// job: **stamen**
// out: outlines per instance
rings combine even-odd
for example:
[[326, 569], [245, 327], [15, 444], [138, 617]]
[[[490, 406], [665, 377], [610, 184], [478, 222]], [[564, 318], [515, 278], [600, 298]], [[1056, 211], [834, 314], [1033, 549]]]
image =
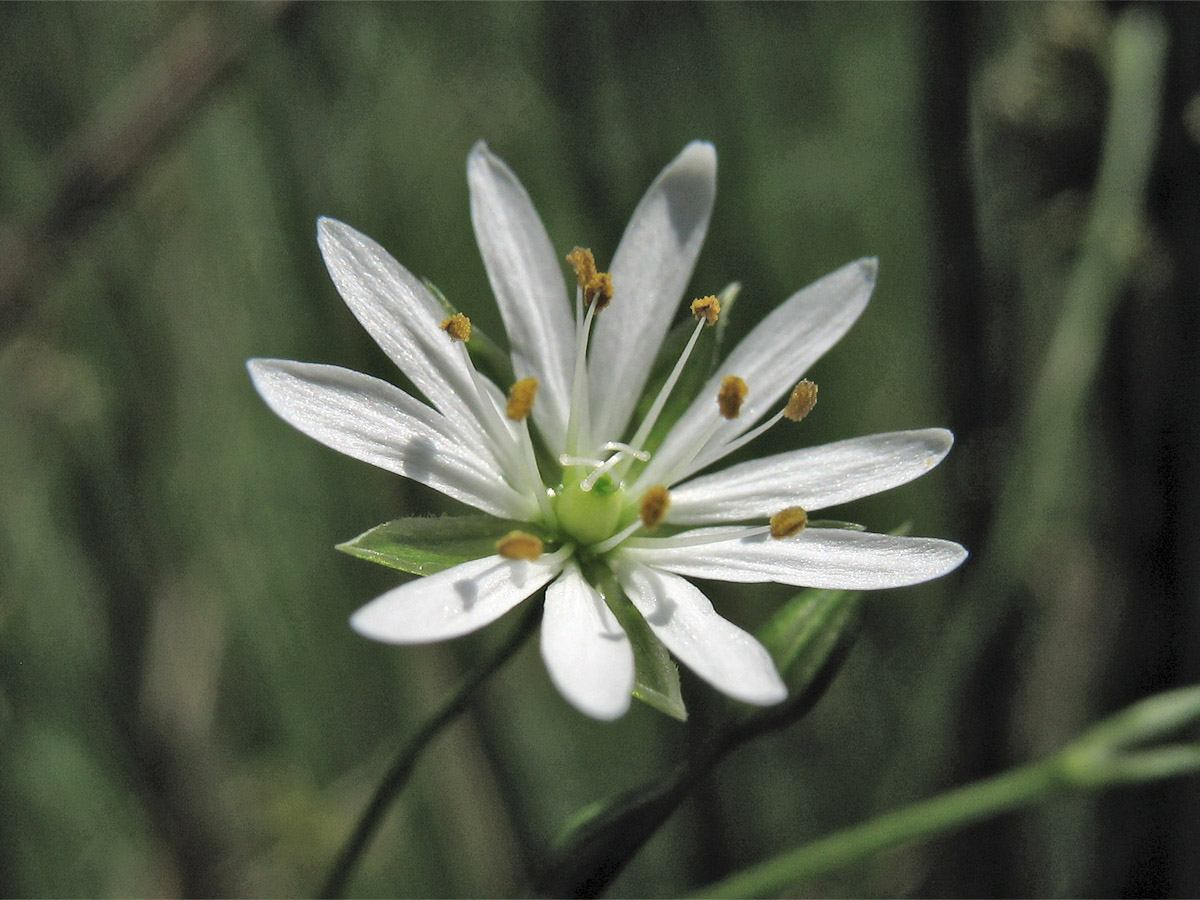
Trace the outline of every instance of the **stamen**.
[[[494, 390], [476, 370], [464, 342], [459, 353], [475, 388], [472, 406], [486, 437], [490, 441], [505, 480], [519, 492], [532, 494], [547, 522], [553, 521], [543, 482], [537, 468], [536, 458], [526, 424], [519, 421], [515, 435], [502, 416], [499, 401], [493, 398]], [[462, 314], [456, 314], [444, 321], [443, 327], [455, 343], [467, 338], [455, 337], [454, 330], [464, 333], [469, 338], [470, 320]]]
[[584, 305], [590, 307], [595, 303], [597, 311], [604, 309], [612, 301], [613, 291], [611, 274], [598, 271], [593, 254], [588, 249], [577, 247], [565, 258], [576, 272], [578, 284], [581, 290]]
[[[567, 453], [578, 456], [582, 444], [586, 444], [591, 438], [586, 432], [590, 422], [590, 414], [588, 401], [589, 387], [587, 372], [587, 350], [591, 324], [598, 309], [598, 305], [589, 305], [580, 326], [577, 318], [575, 366], [573, 376], [571, 398], [565, 445]], [[577, 294], [577, 314], [580, 310], [580, 290]]]
[[[679, 359], [661, 388], [652, 405], [629, 444], [631, 456], [645, 462], [649, 457], [640, 455], [642, 446], [649, 436], [653, 428], [696, 345], [707, 318], [700, 318]], [[622, 478], [628, 469], [622, 469]], [[700, 303], [700, 299], [693, 304]]]
[[717, 400], [721, 415], [728, 420], [736, 419], [740, 414], [741, 408], [748, 393], [748, 387], [743, 379], [735, 375], [723, 377]]
[[640, 520], [636, 520], [616, 534], [601, 542], [592, 545], [590, 549], [593, 554], [600, 555], [606, 553], [625, 541], [633, 535], [633, 534], [644, 527]]
[[[538, 503], [544, 522], [553, 529], [557, 526], [557, 517], [551, 503], [538, 466], [537, 458], [530, 435], [527, 419], [523, 418], [517, 423], [518, 439], [520, 447], [520, 454], [523, 459], [530, 485]], [[536, 386], [536, 379], [527, 379], [534, 382]]]
[[597, 276], [598, 272], [592, 252], [588, 249], [576, 247], [566, 256], [566, 261], [570, 264], [576, 273], [579, 287], [584, 288]]
[[817, 384], [805, 379], [797, 383], [790, 396], [788, 402], [783, 412], [783, 416], [792, 421], [799, 422], [814, 408], [817, 401]]
[[613, 296], [613, 283], [610, 273], [599, 272], [584, 288], [584, 304], [590, 307], [594, 307], [597, 312], [603, 310], [611, 303]]
[[509, 390], [506, 412], [507, 418], [514, 421], [520, 421], [526, 418], [531, 412], [539, 385], [537, 378], [530, 377], [516, 381]]
[[713, 326], [717, 323], [721, 310], [719, 298], [710, 295], [693, 301], [690, 308], [693, 315], [696, 319], [703, 321], [706, 326]]
[[769, 523], [771, 536], [776, 539], [781, 539], [794, 536], [804, 530], [808, 523], [807, 512], [801, 507], [795, 506], [783, 509], [770, 518]]
[[654, 529], [665, 517], [670, 504], [670, 496], [666, 487], [659, 485], [650, 488], [642, 497], [639, 510], [639, 517], [644, 528], [649, 531]]
[[441, 324], [441, 328], [448, 333], [452, 340], [466, 342], [470, 340], [472, 327], [469, 318], [465, 315], [461, 313], [457, 313], [443, 320]]
[[544, 548], [542, 540], [535, 536], [515, 529], [496, 542], [495, 547], [498, 554], [505, 559], [514, 560], [536, 560], [541, 556]]
[[750, 539], [769, 532], [769, 526], [765, 525], [748, 529], [744, 526], [730, 526], [691, 530], [665, 538], [632, 538], [627, 546], [631, 549], [668, 548], [683, 548], [703, 546], [735, 539]]
[[[737, 438], [705, 453], [697, 453], [695, 457], [698, 461], [697, 468], [704, 468], [717, 458], [734, 452], [763, 434], [785, 417], [793, 421], [800, 421], [815, 406], [817, 389], [815, 383], [805, 380], [796, 385], [786, 406], [771, 417]], [[797, 416], [789, 415], [789, 411]]]

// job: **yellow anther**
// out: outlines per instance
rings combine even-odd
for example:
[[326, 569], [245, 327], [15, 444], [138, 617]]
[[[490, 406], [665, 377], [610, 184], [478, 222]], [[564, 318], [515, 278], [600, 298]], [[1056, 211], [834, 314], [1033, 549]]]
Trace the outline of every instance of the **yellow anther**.
[[538, 537], [515, 529], [496, 542], [495, 546], [498, 554], [505, 559], [514, 560], [537, 560], [543, 552], [543, 543]]
[[603, 310], [609, 305], [613, 297], [613, 283], [610, 273], [599, 272], [592, 278], [584, 288], [583, 297], [585, 306], [595, 305], [596, 312]]
[[793, 390], [783, 413], [784, 417], [797, 422], [804, 418], [814, 407], [817, 401], [817, 385], [806, 379], [799, 382]]
[[770, 533], [773, 538], [780, 539], [794, 536], [804, 530], [808, 522], [807, 512], [801, 507], [787, 507], [770, 518]]
[[579, 287], [586, 288], [598, 274], [593, 254], [590, 250], [576, 246], [566, 257], [566, 261], [571, 265], [577, 276]]
[[718, 320], [721, 310], [720, 300], [714, 296], [707, 296], [693, 301], [690, 308], [693, 315], [698, 321], [703, 320], [706, 326], [714, 326]]
[[506, 415], [510, 420], [517, 421], [525, 419], [532, 410], [539, 384], [537, 378], [529, 377], [515, 382], [509, 390]]
[[448, 333], [452, 340], [466, 342], [470, 340], [472, 326], [468, 317], [461, 313], [457, 313], [443, 320], [441, 328]]
[[730, 375], [723, 378], [717, 399], [721, 414], [724, 418], [732, 420], [738, 417], [742, 406], [748, 393], [748, 387], [743, 379], [735, 375]]
[[596, 303], [596, 312], [602, 310], [611, 302], [613, 294], [612, 280], [610, 274], [598, 271], [592, 251], [578, 246], [565, 258], [577, 275], [578, 284], [583, 292], [583, 300], [586, 307]]
[[670, 504], [670, 496], [666, 487], [660, 485], [652, 487], [646, 491], [641, 500], [639, 511], [639, 516], [645, 529], [652, 530], [664, 519]]

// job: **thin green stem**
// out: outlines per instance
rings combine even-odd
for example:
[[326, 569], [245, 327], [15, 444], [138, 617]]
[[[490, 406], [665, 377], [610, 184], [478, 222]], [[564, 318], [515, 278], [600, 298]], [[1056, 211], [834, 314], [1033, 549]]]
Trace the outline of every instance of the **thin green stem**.
[[769, 897], [792, 891], [798, 885], [862, 861], [882, 851], [1004, 813], [1039, 804], [1067, 791], [1092, 791], [1123, 784], [1142, 783], [1200, 773], [1200, 744], [1143, 745], [1200, 722], [1200, 686], [1192, 686], [1147, 698], [1105, 719], [1053, 756], [882, 815], [773, 858], [704, 888], [696, 897]]
[[779, 896], [801, 882], [808, 881], [865, 859], [881, 851], [930, 835], [1046, 800], [1050, 796], [1069, 789], [1070, 783], [1062, 779], [1058, 760], [1052, 759], [1020, 768], [949, 792], [838, 832], [705, 887], [698, 897], [762, 897]]
[[422, 752], [441, 731], [470, 705], [477, 688], [515, 654], [532, 633], [540, 617], [541, 603], [528, 602], [520, 620], [506, 639], [470, 671], [458, 688], [448, 696], [441, 706], [402, 747], [362, 814], [354, 830], [331, 867], [319, 897], [334, 898], [341, 895], [353, 870], [381, 822], [388, 808], [405, 785]]
[[[945, 686], [965, 683], [964, 666], [979, 658], [979, 649], [994, 633], [1009, 606], [1000, 602], [1027, 571], [1030, 558], [1047, 536], [1054, 513], [1088, 434], [1085, 412], [1092, 397], [1112, 316], [1129, 284], [1143, 221], [1143, 208], [1157, 140], [1167, 53], [1167, 31], [1160, 17], [1149, 9], [1128, 8], [1113, 29], [1110, 102], [1099, 170], [1079, 255], [1066, 289], [1061, 312], [1019, 429], [1011, 464], [1005, 475], [985, 546], [977, 549], [957, 605], [960, 612], [950, 623], [940, 663], [930, 668], [916, 694], [915, 708], [926, 712], [919, 733], [923, 746], [930, 731], [944, 733], [949, 727], [946, 716], [959, 705], [945, 698]], [[916, 788], [931, 781], [943, 762], [939, 753], [920, 752], [916, 772], [908, 762], [886, 779], [881, 796], [894, 797], [900, 783]], [[913, 760], [912, 745], [894, 758]]]

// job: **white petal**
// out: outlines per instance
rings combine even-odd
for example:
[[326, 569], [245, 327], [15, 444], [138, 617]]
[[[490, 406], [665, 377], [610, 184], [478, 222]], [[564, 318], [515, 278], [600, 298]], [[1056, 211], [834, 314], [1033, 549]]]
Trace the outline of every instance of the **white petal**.
[[662, 171], [636, 208], [614, 256], [610, 270], [613, 280], [614, 298], [610, 306], [596, 318], [589, 362], [593, 426], [592, 434], [598, 443], [621, 438], [643, 389], [652, 364], [686, 288], [707, 229], [715, 196], [716, 154], [711, 144], [693, 141]]
[[[708, 529], [697, 529], [669, 538], [644, 538], [631, 540], [622, 552], [630, 558], [686, 576], [742, 583], [771, 582], [817, 588], [867, 590], [906, 586], [937, 578], [955, 569], [967, 556], [966, 550], [953, 542], [930, 538], [886, 535], [828, 528], [811, 528], [791, 538], [775, 539], [757, 529], [744, 528], [739, 536], [701, 545], [684, 546], [687, 542], [704, 536]], [[729, 527], [711, 530], [713, 534], [732, 533]]]
[[678, 481], [721, 457], [716, 448], [750, 429], [764, 413], [777, 411], [782, 397], [789, 392], [810, 366], [843, 336], [865, 308], [874, 286], [877, 264], [872, 258], [851, 263], [798, 292], [762, 320], [730, 354], [665, 439], [637, 484], [642, 488], [662, 482], [692, 452], [719, 415], [715, 398], [725, 375], [739, 375], [750, 389], [739, 416], [721, 429], [693, 464], [669, 480]]
[[667, 521], [673, 524], [711, 524], [768, 518], [785, 507], [800, 506], [810, 512], [879, 493], [915, 479], [937, 465], [949, 451], [954, 438], [947, 429], [932, 429], [877, 434], [788, 452], [736, 465], [717, 473], [696, 478], [672, 490]]
[[[318, 240], [327, 268], [345, 302], [371, 336], [421, 392], [464, 433], [483, 439], [473, 398], [477, 396], [465, 356], [440, 326], [446, 314], [430, 291], [374, 241], [341, 222], [324, 217], [318, 221]], [[499, 403], [500, 394], [489, 382], [490, 393]]]
[[589, 585], [575, 564], [569, 563], [561, 576], [547, 588], [541, 633], [541, 652], [552, 681], [565, 698], [583, 713], [601, 720], [613, 720], [623, 715], [629, 707], [635, 678], [634, 658], [630, 642], [600, 593]]
[[525, 189], [509, 168], [480, 141], [470, 152], [468, 167], [472, 220], [483, 260], [505, 324], [517, 378], [536, 377], [540, 384], [533, 416], [555, 452], [562, 452], [570, 400], [574, 327], [562, 267], [542, 223]]
[[247, 366], [256, 389], [275, 413], [305, 434], [342, 453], [422, 483], [488, 513], [507, 518], [528, 519], [537, 513], [536, 499], [516, 493], [500, 475], [499, 468], [482, 443], [464, 443], [443, 416], [398, 388], [378, 379], [340, 367], [279, 360], [254, 359]]
[[699, 676], [727, 695], [747, 703], [766, 706], [786, 699], [787, 691], [768, 652], [754, 637], [716, 614], [710, 601], [693, 585], [681, 578], [643, 565], [619, 553], [614, 561], [614, 568], [623, 588], [655, 634], [673, 654]]
[[508, 560], [498, 556], [490, 556], [464, 563], [438, 573], [409, 582], [382, 595], [353, 614], [349, 623], [359, 633], [374, 640], [399, 644], [427, 643], [461, 636], [490, 624], [547, 583], [558, 574], [568, 554], [564, 550], [532, 560]]

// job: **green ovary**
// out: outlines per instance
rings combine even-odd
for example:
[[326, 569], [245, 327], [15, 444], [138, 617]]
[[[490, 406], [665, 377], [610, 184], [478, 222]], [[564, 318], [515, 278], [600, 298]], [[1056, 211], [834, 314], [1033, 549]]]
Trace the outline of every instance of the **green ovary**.
[[564, 487], [559, 493], [555, 502], [555, 508], [561, 528], [582, 545], [586, 546], [603, 541], [615, 533], [620, 522], [624, 498], [624, 490], [606, 475], [601, 477], [590, 491], [584, 491], [577, 482]]

